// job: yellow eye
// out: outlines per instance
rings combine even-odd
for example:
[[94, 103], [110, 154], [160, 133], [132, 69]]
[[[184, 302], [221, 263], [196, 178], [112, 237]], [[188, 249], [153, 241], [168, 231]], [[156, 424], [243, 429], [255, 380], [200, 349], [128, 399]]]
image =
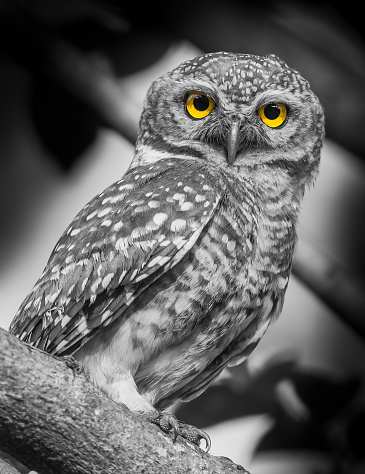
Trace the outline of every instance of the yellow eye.
[[259, 108], [258, 113], [262, 121], [268, 126], [272, 128], [276, 128], [283, 124], [286, 118], [287, 114], [287, 110], [285, 105], [280, 103], [270, 103]]
[[186, 107], [188, 112], [193, 118], [200, 119], [206, 117], [213, 109], [216, 103], [209, 96], [204, 93], [200, 92], [190, 92], [186, 100]]

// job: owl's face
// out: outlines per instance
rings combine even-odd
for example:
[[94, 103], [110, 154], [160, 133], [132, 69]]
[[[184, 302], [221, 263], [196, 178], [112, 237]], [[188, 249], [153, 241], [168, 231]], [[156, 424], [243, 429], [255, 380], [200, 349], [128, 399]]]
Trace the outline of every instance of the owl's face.
[[168, 156], [190, 157], [207, 160], [219, 166], [232, 166], [238, 169], [273, 163], [295, 164], [303, 159], [317, 169], [324, 132], [324, 121], [322, 107], [306, 81], [299, 74], [274, 55], [265, 57], [228, 53], [210, 53], [186, 62], [153, 83], [147, 96], [137, 145], [136, 160], [139, 156], [139, 150], [144, 149], [144, 156], [149, 156], [152, 161]]

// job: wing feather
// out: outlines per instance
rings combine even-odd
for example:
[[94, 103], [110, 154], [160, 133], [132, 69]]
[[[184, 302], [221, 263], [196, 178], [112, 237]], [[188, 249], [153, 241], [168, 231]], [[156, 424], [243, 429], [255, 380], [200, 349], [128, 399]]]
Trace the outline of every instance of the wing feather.
[[75, 351], [99, 330], [120, 317], [126, 309], [149, 285], [179, 262], [193, 246], [204, 228], [208, 224], [221, 200], [222, 194], [216, 190], [206, 164], [191, 160], [165, 159], [151, 165], [136, 167], [86, 205], [76, 217], [57, 243], [41, 277], [21, 306], [9, 329], [23, 340], [48, 351], [59, 355]]

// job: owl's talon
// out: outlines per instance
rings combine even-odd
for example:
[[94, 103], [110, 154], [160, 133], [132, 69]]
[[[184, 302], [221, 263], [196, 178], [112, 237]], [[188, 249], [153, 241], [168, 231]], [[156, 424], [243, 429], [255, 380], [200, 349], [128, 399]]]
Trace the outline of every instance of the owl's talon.
[[163, 412], [158, 414], [158, 416], [152, 419], [151, 422], [157, 425], [166, 433], [171, 433], [172, 435], [173, 442], [175, 442], [179, 433], [179, 425], [177, 420], [175, 416], [171, 414], [166, 412]]
[[205, 448], [205, 452], [208, 453], [211, 447], [211, 439], [209, 435], [205, 432], [201, 430], [198, 430], [198, 435], [199, 433], [200, 438], [204, 440], [206, 445]]
[[211, 445], [211, 439], [207, 433], [193, 426], [177, 420], [175, 416], [169, 413], [165, 412], [161, 412], [156, 416], [149, 420], [153, 423], [159, 426], [164, 432], [172, 435], [172, 439], [174, 443], [178, 435], [199, 447], [201, 440], [204, 440], [206, 445], [205, 448], [205, 452], [209, 452]]
[[180, 421], [179, 424], [179, 433], [181, 436], [197, 446], [200, 447], [201, 440], [204, 440], [206, 445], [205, 448], [205, 452], [209, 452], [211, 445], [211, 440], [208, 434], [202, 430], [199, 429], [193, 426]]
[[65, 355], [67, 356], [62, 356], [61, 358], [65, 363], [67, 367], [71, 369], [76, 373], [81, 373], [82, 371], [80, 364], [72, 355]]

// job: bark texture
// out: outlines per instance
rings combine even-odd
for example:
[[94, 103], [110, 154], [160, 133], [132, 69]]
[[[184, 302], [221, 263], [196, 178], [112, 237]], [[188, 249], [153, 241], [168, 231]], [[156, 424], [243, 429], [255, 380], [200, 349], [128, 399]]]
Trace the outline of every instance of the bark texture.
[[246, 472], [243, 467], [235, 464], [227, 458], [218, 458], [207, 454], [179, 437], [175, 443], [157, 427], [139, 419], [125, 407], [112, 401], [94, 386], [81, 374], [64, 361], [24, 344], [4, 330], [0, 328], [0, 448], [40, 474], [62, 474], [167, 473], [231, 473]]

